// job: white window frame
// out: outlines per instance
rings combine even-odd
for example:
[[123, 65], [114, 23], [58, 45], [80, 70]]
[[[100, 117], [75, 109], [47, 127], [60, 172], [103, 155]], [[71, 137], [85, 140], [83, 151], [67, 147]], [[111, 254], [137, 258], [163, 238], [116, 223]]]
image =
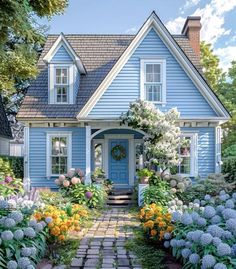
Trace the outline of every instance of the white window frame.
[[67, 170], [69, 170], [72, 166], [72, 132], [66, 131], [59, 131], [57, 132], [47, 132], [47, 136], [46, 134], [47, 140], [47, 159], [46, 157], [47, 165], [47, 177], [56, 177], [60, 175], [58, 174], [52, 174], [52, 170], [51, 153], [51, 145], [52, 145], [51, 141], [53, 137], [66, 137], [68, 145], [67, 146]]
[[180, 137], [184, 137], [183, 138], [187, 137], [191, 139], [190, 156], [190, 174], [187, 174], [179, 173], [180, 165], [180, 164], [177, 166], [178, 172], [179, 175], [186, 177], [196, 177], [198, 174], [198, 133], [192, 133], [184, 132], [182, 133], [181, 133]]
[[[48, 69], [48, 86], [49, 90], [48, 95], [49, 96], [48, 101], [49, 104], [65, 105], [66, 104], [73, 104], [75, 99], [74, 88], [75, 74], [74, 67], [75, 69], [74, 64], [49, 64]], [[56, 69], [67, 69], [68, 71], [68, 97], [67, 102], [57, 102], [57, 90], [56, 78]]]
[[[143, 100], [154, 103], [155, 104], [166, 104], [166, 60], [164, 59], [154, 59], [150, 58], [152, 59], [141, 59], [140, 62], [140, 99]], [[152, 101], [146, 100], [145, 93], [145, 84], [146, 78], [145, 80], [146, 74], [146, 65], [149, 64], [160, 64], [161, 68], [161, 80], [162, 84], [161, 91], [161, 101]]]
[[[70, 84], [69, 79], [70, 71], [68, 66], [64, 67], [62, 66], [55, 66], [54, 71], [54, 95], [55, 93], [54, 99], [56, 104], [67, 104], [69, 103], [69, 99], [70, 91], [69, 92]], [[58, 69], [63, 70], [61, 69], [66, 69], [67, 71], [67, 82], [66, 84], [60, 83], [62, 84], [58, 84], [56, 80], [57, 80], [56, 73], [56, 72]], [[57, 99], [57, 93], [58, 87], [66, 87], [67, 89], [67, 93], [66, 91], [67, 97], [67, 101], [65, 102], [58, 102]]]

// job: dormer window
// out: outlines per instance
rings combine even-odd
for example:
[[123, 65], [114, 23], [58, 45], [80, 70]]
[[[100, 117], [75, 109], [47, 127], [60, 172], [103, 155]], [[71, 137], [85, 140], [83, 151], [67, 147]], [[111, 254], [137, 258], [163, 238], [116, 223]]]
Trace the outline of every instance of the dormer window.
[[55, 70], [55, 92], [56, 96], [55, 97], [56, 103], [68, 103], [69, 97], [69, 69], [67, 68], [60, 68], [56, 67]]
[[140, 99], [152, 102], [159, 104], [158, 103], [162, 104], [166, 102], [166, 64], [165, 60], [159, 59], [141, 59], [141, 71], [140, 84], [141, 82], [140, 89]]

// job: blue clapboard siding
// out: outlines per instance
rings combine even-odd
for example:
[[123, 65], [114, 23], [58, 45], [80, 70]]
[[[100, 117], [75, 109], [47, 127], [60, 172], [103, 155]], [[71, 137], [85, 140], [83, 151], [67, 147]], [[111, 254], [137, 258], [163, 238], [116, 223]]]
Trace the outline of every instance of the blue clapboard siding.
[[30, 178], [32, 182], [32, 187], [48, 187], [55, 188], [56, 186], [54, 182], [54, 178], [46, 179], [46, 146], [47, 145], [46, 136], [47, 132], [72, 131], [72, 168], [80, 168], [85, 171], [85, 155], [86, 151], [85, 146], [85, 128], [30, 128], [30, 133], [29, 144], [30, 142], [29, 151], [29, 160], [30, 174]]
[[181, 131], [193, 132], [197, 132], [198, 134], [198, 167], [199, 175], [201, 178], [205, 178], [208, 174], [213, 173], [215, 173], [215, 128], [207, 127], [199, 127], [197, 128], [181, 128]]
[[195, 86], [182, 68], [162, 41], [153, 29], [151, 29], [125, 65], [120, 72], [89, 114], [89, 117], [118, 117], [122, 112], [126, 112], [128, 110], [130, 102], [140, 98], [140, 58], [143, 58], [152, 56], [166, 59], [167, 99], [166, 107], [158, 106], [162, 111], [165, 111], [176, 106], [181, 113], [181, 117], [208, 117], [216, 116], [216, 114]]
[[143, 138], [143, 134], [140, 133], [136, 131], [127, 129], [112, 129], [108, 130], [98, 134], [98, 135], [93, 138], [96, 139], [104, 139], [104, 135], [107, 134], [132, 134], [134, 135], [134, 139], [141, 139]]
[[51, 63], [69, 63], [73, 62], [72, 58], [71, 57], [67, 51], [64, 47], [65, 46], [61, 46], [57, 51], [53, 57], [51, 61]]

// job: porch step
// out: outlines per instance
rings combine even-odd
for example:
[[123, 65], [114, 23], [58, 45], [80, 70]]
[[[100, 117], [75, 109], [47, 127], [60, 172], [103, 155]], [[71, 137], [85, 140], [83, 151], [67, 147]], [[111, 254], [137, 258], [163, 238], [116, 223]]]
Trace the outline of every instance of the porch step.
[[126, 189], [122, 188], [124, 189], [112, 189], [112, 190], [108, 197], [107, 204], [108, 206], [117, 207], [126, 207], [131, 205], [134, 203], [133, 198], [133, 190], [131, 189]]

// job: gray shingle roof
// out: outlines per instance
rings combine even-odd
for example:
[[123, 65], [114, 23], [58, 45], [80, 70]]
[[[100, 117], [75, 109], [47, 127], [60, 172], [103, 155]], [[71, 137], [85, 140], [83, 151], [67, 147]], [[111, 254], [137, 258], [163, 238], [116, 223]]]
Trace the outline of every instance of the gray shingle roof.
[[[76, 105], [64, 105], [48, 104], [48, 76], [47, 67], [43, 61], [43, 58], [49, 50], [58, 37], [58, 35], [49, 35], [41, 55], [38, 62], [40, 73], [37, 79], [32, 82], [20, 110], [18, 114], [18, 118], [75, 118], [79, 112], [103, 80], [133, 39], [135, 35], [65, 35], [65, 37], [82, 61], [88, 74], [81, 76], [80, 87], [78, 92]], [[201, 69], [199, 61], [190, 45], [187, 37], [180, 35], [174, 37], [177, 42], [182, 49], [198, 70]]]
[[10, 139], [12, 138], [12, 134], [9, 122], [6, 115], [4, 107], [2, 102], [2, 98], [0, 94], [0, 137], [8, 138]]

